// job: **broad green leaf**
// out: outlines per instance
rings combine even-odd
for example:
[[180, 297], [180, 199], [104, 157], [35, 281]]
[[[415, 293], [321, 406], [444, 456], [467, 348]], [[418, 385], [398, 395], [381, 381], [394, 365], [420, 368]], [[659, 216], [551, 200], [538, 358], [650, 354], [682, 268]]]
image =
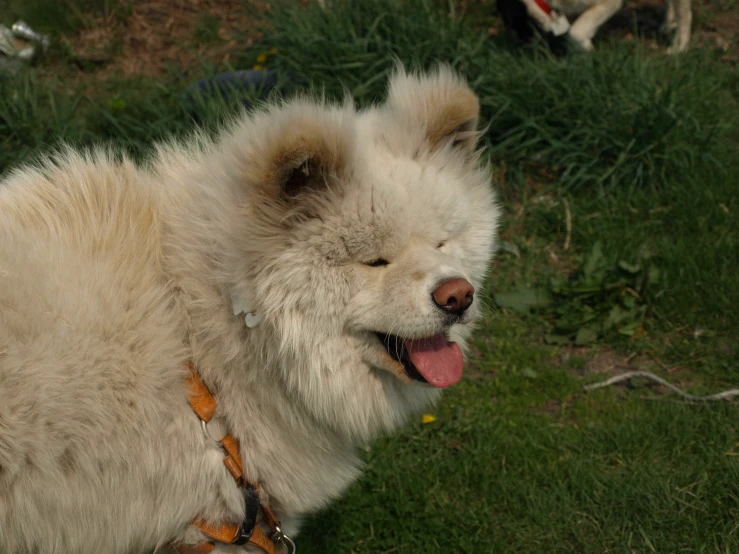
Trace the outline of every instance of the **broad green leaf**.
[[534, 379], [538, 378], [538, 375], [536, 371], [530, 368], [526, 367], [521, 370], [521, 374], [525, 377], [530, 379]]
[[641, 270], [640, 266], [635, 264], [631, 264], [623, 260], [618, 262], [618, 267], [629, 273], [633, 274], [637, 274]]
[[606, 319], [603, 324], [604, 329], [609, 329], [620, 324], [629, 314], [619, 306], [615, 304], [611, 309]]
[[523, 313], [528, 313], [532, 310], [544, 308], [550, 306], [553, 301], [551, 294], [545, 289], [519, 289], [518, 291], [495, 294], [495, 301], [500, 307]]
[[549, 285], [552, 292], [559, 293], [565, 292], [568, 284], [568, 280], [564, 278], [558, 277], [551, 277], [549, 281]]
[[600, 241], [596, 241], [593, 246], [583, 265], [583, 273], [586, 279], [589, 279], [594, 273], [598, 269], [603, 267], [605, 260], [602, 250], [602, 246]]
[[578, 330], [575, 339], [575, 344], [579, 346], [590, 344], [598, 340], [598, 332], [591, 327], [583, 327]]
[[630, 294], [626, 293], [624, 293], [622, 297], [622, 303], [625, 307], [629, 309], [633, 309], [636, 305], [636, 298]]
[[627, 336], [631, 336], [634, 334], [641, 324], [641, 321], [637, 320], [627, 324], [621, 327], [618, 331], [621, 334]]

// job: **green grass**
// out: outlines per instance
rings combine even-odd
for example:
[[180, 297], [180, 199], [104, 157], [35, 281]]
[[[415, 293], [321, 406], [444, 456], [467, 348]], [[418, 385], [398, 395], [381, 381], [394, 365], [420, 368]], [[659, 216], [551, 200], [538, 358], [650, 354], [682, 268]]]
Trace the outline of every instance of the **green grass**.
[[739, 544], [736, 534], [739, 509], [736, 408], [727, 406], [687, 406], [639, 399], [640, 393], [626, 394], [608, 390], [583, 396], [579, 377], [581, 361], [566, 367], [557, 366], [558, 350], [529, 344], [526, 328], [497, 317], [487, 328], [487, 336], [478, 340], [480, 355], [475, 374], [447, 396], [433, 424], [416, 423], [400, 436], [379, 442], [368, 455], [369, 474], [331, 509], [309, 521], [300, 543], [305, 552], [381, 553], [397, 547], [399, 552], [544, 552], [661, 552], [735, 552]]
[[204, 14], [196, 20], [193, 34], [196, 44], [206, 44], [216, 42], [218, 39], [218, 33], [221, 23], [217, 17], [211, 14]]
[[[143, 158], [150, 150], [152, 142], [174, 135], [185, 136], [198, 126], [213, 130], [240, 107], [238, 99], [194, 93], [185, 98], [184, 89], [193, 82], [174, 72], [167, 83], [146, 79], [128, 79], [110, 78], [94, 97], [78, 87], [73, 88], [62, 82], [40, 82], [32, 73], [25, 73], [9, 79], [0, 79], [0, 175], [18, 164], [31, 161], [40, 152], [63, 142], [82, 147], [98, 143], [112, 143], [138, 158]], [[203, 67], [200, 72], [194, 72], [192, 79], [216, 72], [213, 67]], [[242, 90], [243, 97], [254, 98], [254, 90]]]
[[524, 166], [534, 162], [556, 170], [567, 189], [590, 188], [595, 195], [612, 186], [631, 189], [662, 186], [673, 176], [704, 162], [709, 163], [737, 117], [723, 119], [723, 108], [733, 105], [727, 98], [726, 83], [734, 77], [730, 71], [719, 71], [704, 52], [667, 61], [661, 57], [646, 58], [640, 46], [614, 45], [595, 54], [557, 59], [544, 50], [534, 50], [529, 57], [505, 49], [435, 4], [420, 0], [399, 3], [393, 0], [337, 2], [328, 14], [318, 9], [307, 11], [289, 2], [278, 2], [272, 11], [264, 47], [278, 48], [276, 67], [306, 75], [335, 98], [348, 89], [361, 105], [374, 101], [383, 95], [386, 73], [396, 58], [411, 66], [427, 67], [438, 60], [450, 63], [466, 74], [481, 99], [493, 160]]
[[[640, 44], [599, 43], [593, 55], [554, 55], [541, 45], [516, 49], [505, 37], [489, 39], [478, 31], [479, 9], [473, 22], [454, 16], [451, 4], [418, 0], [345, 1], [325, 10], [274, 2], [266, 23], [264, 41], [233, 64], [251, 68], [259, 55], [276, 48], [270, 67], [304, 76], [330, 97], [342, 97], [347, 89], [361, 106], [382, 99], [388, 73], [397, 59], [413, 67], [429, 67], [441, 59], [462, 71], [480, 96], [489, 147], [504, 205], [503, 238], [521, 254], [500, 253], [485, 293], [492, 307], [480, 330], [466, 380], [448, 392], [428, 426], [416, 421], [398, 436], [382, 440], [367, 453], [367, 475], [330, 509], [309, 519], [299, 539], [300, 552], [410, 553], [571, 552], [606, 553], [739, 552], [739, 410], [735, 404], [684, 405], [660, 390], [638, 385], [582, 393], [583, 384], [606, 377], [588, 370], [588, 359], [599, 350], [656, 360], [648, 368], [700, 395], [739, 384], [739, 284], [739, 200], [735, 189], [739, 180], [739, 73], [704, 50], [673, 58], [649, 52]], [[166, 82], [113, 81], [92, 96], [77, 95], [65, 83], [40, 81], [31, 75], [0, 81], [0, 174], [62, 140], [78, 145], [112, 141], [138, 157], [145, 156], [153, 140], [190, 131], [197, 122], [213, 130], [234, 107], [218, 99], [196, 98], [184, 104], [182, 94], [189, 81], [174, 72]], [[647, 249], [663, 277], [650, 295], [650, 309], [640, 338], [609, 334], [593, 348], [581, 350], [543, 344], [556, 321], [551, 313], [515, 314], [493, 308], [494, 294], [543, 283], [579, 267], [597, 240], [609, 264], [635, 260]], [[570, 247], [565, 251], [567, 210], [571, 214]], [[218, 68], [202, 67], [199, 74], [214, 73]]]

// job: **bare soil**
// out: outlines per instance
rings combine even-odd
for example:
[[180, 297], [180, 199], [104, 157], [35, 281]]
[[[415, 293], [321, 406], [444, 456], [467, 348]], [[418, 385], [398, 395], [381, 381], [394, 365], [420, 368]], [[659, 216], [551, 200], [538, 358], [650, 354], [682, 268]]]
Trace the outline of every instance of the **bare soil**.
[[99, 80], [113, 75], [124, 77], [142, 76], [166, 79], [167, 73], [172, 69], [187, 75], [192, 68], [205, 63], [221, 66], [230, 61], [232, 57], [252, 47], [262, 37], [257, 28], [260, 21], [252, 15], [268, 8], [267, 2], [250, 2], [252, 10], [247, 11], [242, 0], [138, 0], [124, 10], [111, 10], [108, 15], [91, 18], [87, 25], [71, 36], [62, 36], [61, 41], [68, 51], [70, 60], [79, 67], [77, 77]]

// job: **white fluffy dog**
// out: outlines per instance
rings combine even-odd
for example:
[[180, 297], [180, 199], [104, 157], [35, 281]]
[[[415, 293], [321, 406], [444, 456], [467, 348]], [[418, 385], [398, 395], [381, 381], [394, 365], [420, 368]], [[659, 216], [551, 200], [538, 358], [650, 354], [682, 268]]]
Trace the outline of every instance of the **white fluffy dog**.
[[325, 506], [358, 477], [362, 466], [356, 449], [419, 412], [462, 377], [462, 351], [479, 314], [479, 292], [494, 252], [497, 212], [489, 169], [480, 158], [477, 97], [447, 68], [422, 76], [394, 73], [385, 103], [358, 113], [350, 102], [335, 106], [309, 99], [294, 100], [239, 119], [214, 142], [201, 136], [188, 143], [161, 146], [147, 167], [100, 151], [84, 154], [68, 151], [35, 166], [21, 167], [0, 183], [0, 552], [5, 554], [143, 553], [172, 545], [183, 552], [275, 552], [295, 538], [301, 516]]

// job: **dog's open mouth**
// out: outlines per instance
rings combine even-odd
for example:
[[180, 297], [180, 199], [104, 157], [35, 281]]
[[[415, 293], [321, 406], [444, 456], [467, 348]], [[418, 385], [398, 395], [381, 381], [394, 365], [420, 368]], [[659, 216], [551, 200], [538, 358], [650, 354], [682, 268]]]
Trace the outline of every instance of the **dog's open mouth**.
[[448, 340], [443, 333], [434, 336], [421, 339], [405, 339], [391, 334], [375, 333], [392, 358], [402, 364], [406, 374], [411, 379], [431, 385], [438, 388], [445, 388], [455, 384], [461, 379], [463, 368], [463, 356], [459, 345]]

